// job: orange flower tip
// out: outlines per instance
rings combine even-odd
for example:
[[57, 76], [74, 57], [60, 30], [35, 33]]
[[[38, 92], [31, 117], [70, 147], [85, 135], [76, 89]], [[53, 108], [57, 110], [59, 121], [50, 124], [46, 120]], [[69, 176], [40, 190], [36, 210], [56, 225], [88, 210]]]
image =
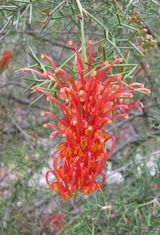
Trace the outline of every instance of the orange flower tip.
[[109, 61], [107, 60], [104, 61], [104, 66], [105, 66], [109, 65]]
[[151, 94], [151, 90], [149, 89], [147, 89], [146, 92], [146, 94], [150, 95]]
[[144, 88], [144, 84], [140, 84], [140, 87], [143, 88]]
[[38, 92], [39, 91], [37, 87], [35, 87], [31, 89], [35, 92]]
[[98, 133], [96, 131], [94, 135], [95, 138], [98, 137]]
[[45, 98], [48, 99], [46, 100], [50, 102], [51, 100], [51, 98], [50, 97]]
[[45, 128], [48, 128], [48, 126], [49, 128], [48, 123], [46, 123], [42, 126]]
[[108, 124], [111, 124], [112, 122], [111, 118], [110, 120], [107, 121]]
[[51, 189], [55, 192], [58, 192], [59, 190], [58, 186], [57, 185], [53, 185], [52, 187], [51, 185]]
[[100, 140], [101, 143], [104, 143], [105, 141], [104, 137], [103, 139], [102, 137]]
[[88, 129], [90, 131], [94, 130], [93, 129], [93, 126], [89, 126]]
[[72, 196], [68, 193], [66, 193], [63, 195], [62, 196], [64, 200], [67, 200]]
[[96, 191], [98, 189], [98, 185], [93, 185], [92, 187], [92, 191]]
[[84, 188], [83, 191], [84, 194], [89, 194], [90, 193], [88, 188]]
[[80, 96], [84, 95], [84, 91], [82, 90], [80, 90], [79, 93]]
[[41, 59], [45, 59], [45, 55], [43, 54], [41, 54]]
[[58, 73], [63, 69], [60, 68], [56, 68], [55, 71], [57, 73]]
[[91, 72], [92, 77], [93, 76], [96, 76], [97, 72], [95, 70]]
[[48, 72], [45, 70], [44, 69], [43, 75], [48, 75]]
[[41, 116], [45, 116], [45, 112], [41, 112]]
[[66, 103], [69, 103], [69, 99], [65, 99]]
[[59, 143], [58, 149], [60, 152], [64, 150], [65, 148], [64, 144], [62, 142], [60, 145]]
[[67, 87], [64, 89], [68, 92], [70, 92], [72, 90], [68, 87]]
[[77, 121], [75, 120], [73, 120], [72, 123], [73, 126], [76, 126], [77, 125]]
[[93, 43], [92, 39], [91, 41], [90, 39], [88, 42], [88, 46], [89, 44], [91, 46]]
[[73, 44], [73, 41], [69, 40], [69, 45], [72, 46], [73, 46], [74, 42]]
[[124, 119], [128, 119], [129, 117], [130, 116], [126, 115], [125, 114]]
[[60, 93], [64, 93], [65, 92], [65, 88], [63, 86], [60, 90]]

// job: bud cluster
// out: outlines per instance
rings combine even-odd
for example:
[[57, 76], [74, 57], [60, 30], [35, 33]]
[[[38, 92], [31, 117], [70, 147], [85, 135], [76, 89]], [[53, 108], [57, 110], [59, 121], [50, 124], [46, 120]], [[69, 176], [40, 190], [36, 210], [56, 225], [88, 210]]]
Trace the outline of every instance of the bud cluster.
[[141, 18], [141, 14], [139, 12], [135, 12], [130, 16], [128, 18], [128, 23], [137, 27], [139, 31], [138, 32], [138, 39], [141, 45], [144, 50], [151, 48], [149, 47], [154, 47], [157, 43], [157, 41], [153, 36], [147, 27], [143, 22]]

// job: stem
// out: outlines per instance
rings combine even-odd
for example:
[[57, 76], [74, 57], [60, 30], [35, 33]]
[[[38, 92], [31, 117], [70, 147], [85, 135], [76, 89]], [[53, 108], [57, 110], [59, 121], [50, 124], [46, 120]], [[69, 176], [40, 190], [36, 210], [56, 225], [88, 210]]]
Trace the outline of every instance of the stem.
[[87, 62], [86, 46], [85, 34], [84, 25], [84, 19], [83, 10], [80, 0], [76, 0], [76, 4], [78, 9], [80, 13], [80, 21], [81, 33], [81, 37], [82, 51], [82, 55], [84, 63]]
[[81, 35], [82, 49], [82, 55], [84, 62], [87, 62], [87, 60], [86, 48], [85, 37], [84, 26], [84, 22], [83, 17], [80, 22], [81, 28]]

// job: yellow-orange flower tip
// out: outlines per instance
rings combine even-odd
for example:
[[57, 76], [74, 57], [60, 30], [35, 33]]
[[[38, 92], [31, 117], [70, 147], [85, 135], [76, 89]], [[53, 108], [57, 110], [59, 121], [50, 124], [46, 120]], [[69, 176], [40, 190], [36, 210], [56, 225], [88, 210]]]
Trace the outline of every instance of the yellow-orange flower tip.
[[73, 120], [72, 123], [73, 126], [76, 126], [77, 125], [77, 121], [75, 120]]
[[52, 134], [51, 133], [49, 137], [50, 137], [51, 140], [54, 136]]
[[58, 192], [59, 190], [58, 186], [56, 185], [52, 186], [51, 185], [51, 189], [55, 192]]
[[48, 128], [48, 123], [46, 123], [42, 126], [45, 128]]
[[109, 65], [109, 61], [107, 60], [106, 60], [103, 62], [104, 66]]
[[67, 87], [64, 89], [68, 92], [71, 92], [71, 89], [68, 87]]
[[32, 90], [35, 92], [37, 92], [37, 87], [33, 87]]
[[65, 193], [63, 196], [64, 201], [65, 200], [68, 200], [70, 197], [69, 193]]
[[80, 90], [79, 93], [80, 96], [84, 95], [84, 91], [82, 90]]
[[129, 117], [130, 116], [126, 115], [125, 114], [124, 119], [128, 119]]
[[43, 72], [43, 73], [45, 76], [49, 74], [48, 73], [45, 69]]
[[41, 54], [41, 59], [45, 59], [45, 55], [43, 54]]
[[105, 141], [104, 137], [103, 139], [102, 137], [100, 140], [101, 143], [104, 143]]
[[89, 131], [93, 130], [93, 126], [89, 126], [88, 129]]
[[46, 100], [50, 102], [51, 101], [50, 97], [47, 96]]
[[146, 89], [146, 94], [149, 95], [151, 94], [151, 90], [150, 89]]
[[144, 84], [143, 83], [139, 86], [142, 88], [144, 88]]
[[96, 76], [97, 73], [94, 69], [91, 73], [92, 76]]
[[89, 194], [89, 189], [88, 188], [84, 188], [82, 192], [85, 194]]
[[45, 112], [42, 111], [41, 114], [41, 116], [45, 116]]

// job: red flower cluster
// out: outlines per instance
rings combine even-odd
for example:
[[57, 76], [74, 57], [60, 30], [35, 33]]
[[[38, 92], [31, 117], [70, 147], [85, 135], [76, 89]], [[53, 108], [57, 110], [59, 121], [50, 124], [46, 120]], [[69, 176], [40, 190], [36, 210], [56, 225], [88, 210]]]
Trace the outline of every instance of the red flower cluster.
[[[96, 71], [92, 69], [93, 60], [92, 55], [92, 41], [89, 39], [88, 46], [88, 51], [87, 72], [83, 72], [86, 70], [86, 66], [83, 61], [76, 45], [71, 40], [69, 45], [73, 46], [77, 56], [77, 60], [74, 62], [77, 68], [78, 77], [75, 81], [65, 70], [58, 68], [53, 60], [48, 55], [42, 55], [42, 59], [49, 61], [55, 70], [55, 74], [49, 71], [45, 71], [41, 73], [35, 70], [27, 68], [22, 69], [23, 72], [31, 71], [47, 79], [53, 80], [59, 88], [56, 98], [45, 90], [37, 87], [33, 91], [45, 94], [48, 101], [57, 104], [63, 115], [62, 119], [53, 113], [47, 112], [42, 112], [42, 116], [49, 116], [55, 120], [57, 124], [53, 123], [47, 123], [43, 126], [55, 130], [51, 133], [51, 137], [55, 137], [57, 134], [61, 134], [65, 139], [58, 147], [59, 152], [53, 159], [53, 169], [48, 171], [46, 174], [46, 180], [51, 189], [60, 194], [64, 199], [68, 199], [74, 195], [77, 191], [87, 194], [89, 194], [102, 187], [105, 182], [105, 172], [104, 168], [107, 160], [114, 148], [115, 144], [115, 137], [110, 135], [103, 129], [106, 125], [119, 118], [127, 118], [129, 110], [137, 109], [142, 110], [143, 106], [141, 102], [131, 100], [135, 91], [142, 91], [148, 94], [151, 90], [144, 88], [144, 84], [138, 83], [127, 84], [122, 81], [122, 77], [120, 74], [116, 74], [108, 76], [107, 74], [116, 63], [121, 63], [122, 59], [118, 57], [111, 63], [107, 61], [103, 62], [100, 68]], [[106, 144], [109, 140], [112, 143], [109, 151], [106, 150]], [[53, 174], [56, 178], [55, 182], [50, 181], [49, 174]]]
[[1, 59], [0, 62], [0, 71], [1, 71], [7, 66], [11, 59], [13, 55], [13, 52], [9, 50], [6, 50], [3, 54]]

